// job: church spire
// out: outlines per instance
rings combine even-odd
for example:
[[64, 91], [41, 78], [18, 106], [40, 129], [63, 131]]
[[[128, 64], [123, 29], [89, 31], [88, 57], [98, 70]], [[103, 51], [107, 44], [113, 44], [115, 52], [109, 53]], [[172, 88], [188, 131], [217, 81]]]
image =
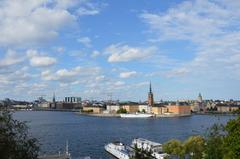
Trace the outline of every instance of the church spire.
[[53, 94], [53, 103], [57, 102], [56, 101], [55, 96], [55, 91]]
[[151, 81], [150, 80], [149, 92], [150, 93], [152, 93]]

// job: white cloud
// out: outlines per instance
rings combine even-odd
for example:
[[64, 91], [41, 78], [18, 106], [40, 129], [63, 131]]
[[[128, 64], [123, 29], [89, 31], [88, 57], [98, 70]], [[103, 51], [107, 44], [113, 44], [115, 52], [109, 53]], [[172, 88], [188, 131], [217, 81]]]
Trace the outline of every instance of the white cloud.
[[[240, 53], [240, 33], [239, 29], [240, 21], [240, 10], [239, 12], [240, 3], [229, 0], [196, 0], [194, 1], [186, 1], [170, 9], [165, 13], [152, 13], [146, 12], [140, 15], [144, 22], [148, 24], [151, 30], [154, 34], [153, 37], [159, 42], [173, 40], [187, 40], [191, 46], [195, 47], [195, 57], [189, 61], [184, 61], [176, 68], [169, 72], [168, 76], [181, 76], [190, 74], [203, 77], [212, 77], [216, 79], [223, 78], [223, 74], [225, 74], [224, 78], [236, 78], [240, 79], [239, 72], [236, 68], [238, 63], [235, 59], [239, 57]], [[235, 68], [231, 66], [236, 66]]]
[[137, 47], [131, 47], [127, 45], [121, 45], [117, 44], [119, 45], [112, 45], [107, 48], [106, 48], [105, 52], [108, 54], [112, 54], [108, 57], [108, 62], [126, 62], [130, 61], [143, 59], [148, 57], [152, 55], [156, 50], [156, 48], [154, 47], [143, 48]]
[[[26, 47], [34, 45], [41, 45], [54, 38], [58, 36], [62, 30], [67, 30], [66, 27], [70, 27], [76, 24], [77, 17], [84, 15], [92, 15], [96, 14], [100, 12], [100, 8], [94, 5], [88, 0], [81, 1], [69, 0], [10, 0], [2, 0], [0, 7], [0, 46], [9, 46]], [[80, 9], [76, 12], [75, 10]]]
[[80, 37], [82, 38], [78, 38], [77, 41], [87, 47], [91, 47], [91, 39], [88, 37]]
[[127, 72], [121, 72], [119, 76], [121, 78], [129, 78], [134, 76], [138, 73], [135, 71], [131, 71]]
[[94, 78], [94, 80], [99, 73], [100, 72], [100, 68], [98, 67], [82, 67], [78, 66], [71, 69], [60, 69], [55, 72], [49, 71], [51, 70], [46, 70], [41, 73], [41, 75], [42, 79], [48, 81], [53, 80], [58, 81], [62, 83], [73, 83], [78, 81], [79, 83], [79, 79], [85, 80], [83, 79], [89, 80], [90, 78]]
[[78, 16], [85, 16], [89, 15], [90, 16], [95, 15], [100, 13], [101, 9], [105, 7], [106, 5], [107, 4], [103, 4], [91, 3], [88, 2], [84, 3], [81, 7], [80, 6], [76, 12]]
[[5, 56], [6, 57], [3, 57], [0, 61], [0, 70], [2, 67], [6, 67], [10, 66], [23, 62], [25, 58], [20, 56], [21, 55], [16, 54], [18, 53], [13, 50], [7, 50], [7, 52]]
[[43, 67], [50, 66], [56, 63], [58, 61], [55, 58], [47, 56], [41, 55], [35, 50], [28, 50], [27, 52], [27, 56], [28, 56], [30, 61], [30, 65], [36, 67]]

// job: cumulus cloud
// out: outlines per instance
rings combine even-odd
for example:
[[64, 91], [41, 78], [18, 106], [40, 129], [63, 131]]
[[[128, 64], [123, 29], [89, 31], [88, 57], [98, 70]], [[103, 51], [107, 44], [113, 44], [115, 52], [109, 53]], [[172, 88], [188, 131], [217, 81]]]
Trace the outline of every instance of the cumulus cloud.
[[[67, 27], [72, 26], [77, 23], [76, 22], [77, 17], [79, 16], [99, 13], [100, 11], [97, 6], [93, 7], [91, 2], [87, 0], [86, 1], [64, 0], [39, 0], [35, 1], [31, 0], [11, 0], [13, 1], [6, 0], [2, 0], [0, 7], [0, 46], [16, 46], [25, 47], [34, 45], [38, 45], [50, 40], [56, 37], [61, 33], [59, 32]], [[73, 10], [76, 10], [79, 9], [78, 14]], [[98, 9], [98, 12], [94, 11], [94, 9]], [[72, 9], [71, 12], [68, 10]]]
[[126, 62], [130, 61], [143, 59], [152, 55], [156, 50], [156, 48], [154, 47], [143, 48], [139, 47], [131, 47], [127, 45], [122, 45], [118, 44], [116, 45], [112, 45], [106, 48], [105, 52], [108, 54], [112, 54], [108, 57], [108, 62]]
[[99, 73], [100, 72], [100, 68], [98, 67], [82, 67], [78, 66], [71, 69], [60, 69], [54, 72], [50, 71], [51, 70], [46, 70], [41, 73], [41, 75], [42, 79], [48, 81], [52, 80], [61, 82], [62, 83], [69, 83], [76, 82], [80, 79], [83, 79], [84, 77], [88, 79], [89, 78], [94, 77], [94, 80]]
[[28, 50], [27, 53], [28, 58], [29, 56], [30, 65], [36, 67], [43, 67], [50, 66], [56, 63], [58, 61], [55, 58], [43, 55], [42, 55], [35, 50]]
[[225, 74], [225, 78], [234, 77], [240, 79], [238, 62], [233, 59], [238, 59], [240, 52], [240, 33], [239, 29], [240, 21], [240, 13], [239, 11], [240, 3], [235, 1], [227, 0], [220, 1], [214, 0], [211, 1], [207, 0], [197, 0], [193, 1], [186, 1], [179, 4], [172, 8], [168, 9], [168, 11], [164, 13], [154, 13], [146, 12], [140, 15], [143, 21], [149, 26], [151, 31], [155, 34], [153, 36], [158, 42], [171, 40], [188, 41], [193, 46], [195, 47], [195, 56], [192, 60], [183, 62], [176, 68], [169, 72], [169, 76], [175, 76], [191, 74], [200, 75], [205, 75], [201, 77], [205, 77], [213, 76], [216, 78], [222, 77], [222, 74]]
[[119, 76], [121, 78], [129, 78], [134, 76], [138, 73], [135, 71], [131, 71], [127, 72], [121, 72]]
[[0, 69], [4, 67], [12, 66], [13, 65], [23, 62], [25, 58], [17, 54], [17, 52], [13, 50], [7, 50], [7, 54], [6, 52], [5, 57], [3, 57], [0, 61]]

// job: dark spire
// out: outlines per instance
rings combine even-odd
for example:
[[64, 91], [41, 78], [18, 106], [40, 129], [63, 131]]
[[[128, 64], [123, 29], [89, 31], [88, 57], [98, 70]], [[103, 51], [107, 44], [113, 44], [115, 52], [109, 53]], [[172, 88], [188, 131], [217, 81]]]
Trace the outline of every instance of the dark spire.
[[55, 97], [55, 91], [53, 94], [53, 103], [55, 103], [56, 102]]
[[149, 93], [152, 93], [151, 82], [150, 80], [150, 82]]

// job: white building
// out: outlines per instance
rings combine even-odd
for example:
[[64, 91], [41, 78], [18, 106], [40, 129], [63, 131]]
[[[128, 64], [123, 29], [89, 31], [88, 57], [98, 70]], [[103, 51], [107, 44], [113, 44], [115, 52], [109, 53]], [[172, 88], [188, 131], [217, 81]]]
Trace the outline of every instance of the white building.
[[110, 113], [115, 113], [120, 109], [120, 105], [107, 105], [107, 111]]
[[139, 105], [139, 111], [141, 112], [145, 111], [147, 113], [151, 113], [150, 106], [146, 105]]

